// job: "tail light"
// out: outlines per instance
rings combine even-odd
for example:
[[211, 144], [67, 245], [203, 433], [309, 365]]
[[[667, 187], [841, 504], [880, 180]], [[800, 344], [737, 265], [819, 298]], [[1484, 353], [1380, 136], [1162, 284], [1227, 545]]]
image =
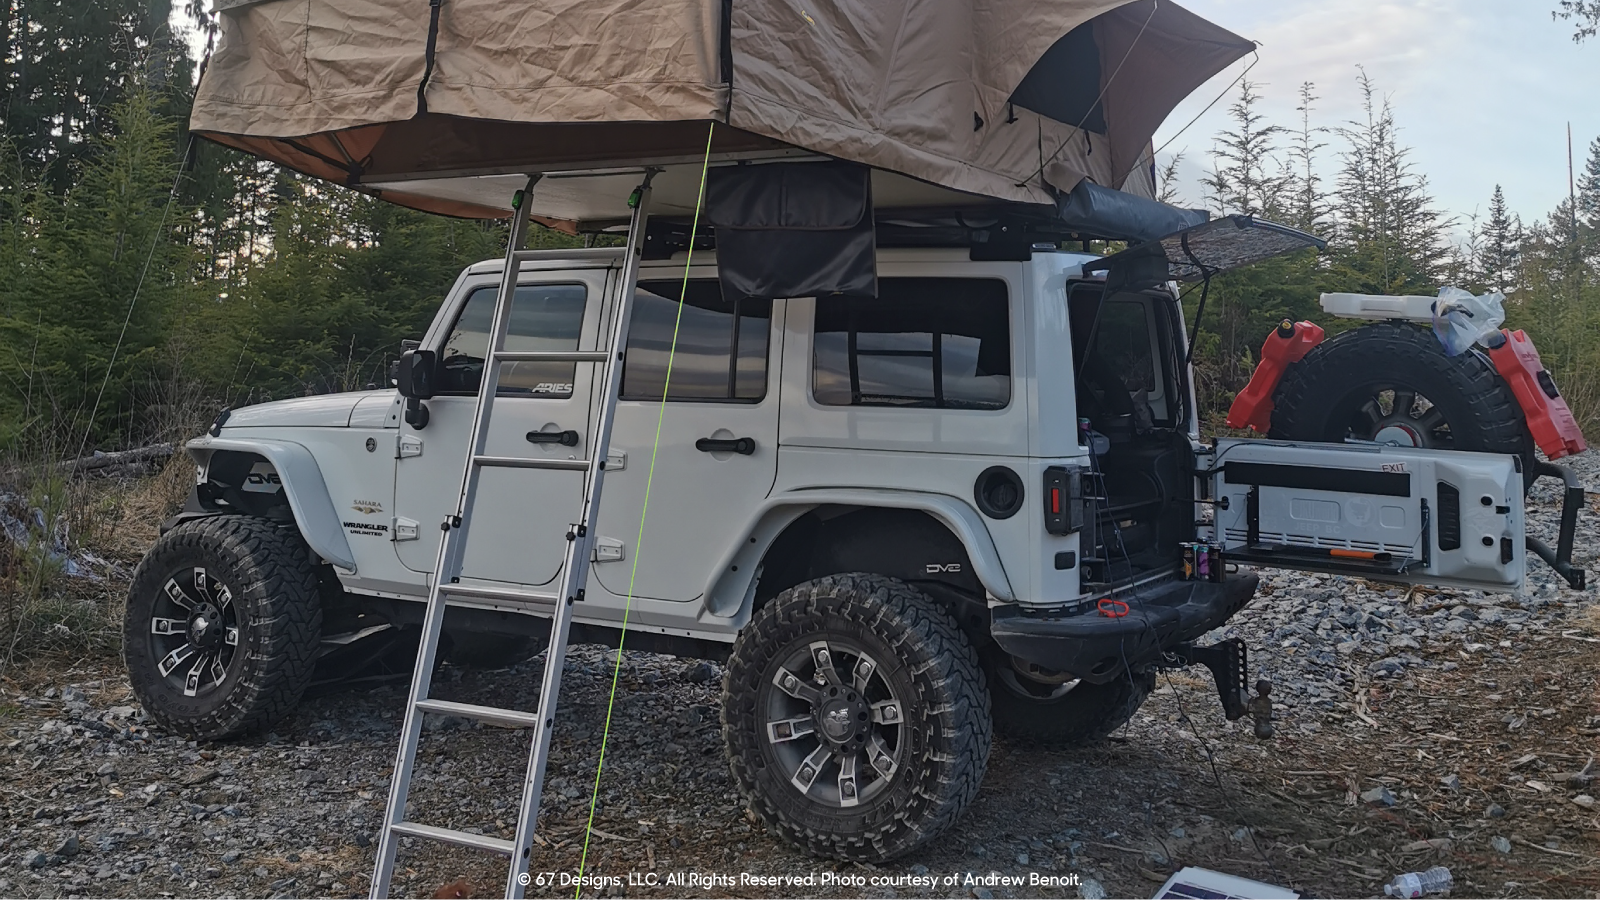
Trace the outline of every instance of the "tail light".
[[1058, 535], [1067, 535], [1075, 533], [1083, 527], [1084, 507], [1082, 469], [1056, 466], [1047, 468], [1044, 473], [1043, 497], [1045, 528], [1048, 533]]

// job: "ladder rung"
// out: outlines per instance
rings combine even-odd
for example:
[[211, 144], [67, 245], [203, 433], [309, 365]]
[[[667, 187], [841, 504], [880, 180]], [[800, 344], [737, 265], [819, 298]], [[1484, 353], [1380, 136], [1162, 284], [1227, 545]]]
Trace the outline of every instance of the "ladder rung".
[[391, 830], [398, 834], [442, 842], [489, 851], [508, 857], [513, 855], [514, 846], [512, 841], [466, 832], [411, 822], [400, 822], [392, 825]]
[[425, 699], [417, 702], [415, 707], [426, 712], [463, 717], [483, 722], [519, 728], [530, 728], [538, 725], [538, 717], [534, 713], [434, 699]]
[[497, 351], [494, 355], [497, 362], [574, 362], [605, 363], [610, 357], [609, 352], [601, 351]]
[[510, 457], [476, 456], [472, 459], [474, 464], [482, 467], [582, 471], [586, 471], [590, 465], [588, 460], [553, 459]]
[[559, 599], [558, 594], [552, 593], [503, 588], [470, 586], [459, 584], [447, 584], [442, 587], [442, 592], [452, 597], [514, 603], [553, 606]]
[[607, 247], [605, 248], [590, 248], [527, 250], [514, 251], [513, 256], [518, 263], [545, 260], [563, 261], [568, 260], [604, 260], [624, 257], [626, 251], [626, 247]]

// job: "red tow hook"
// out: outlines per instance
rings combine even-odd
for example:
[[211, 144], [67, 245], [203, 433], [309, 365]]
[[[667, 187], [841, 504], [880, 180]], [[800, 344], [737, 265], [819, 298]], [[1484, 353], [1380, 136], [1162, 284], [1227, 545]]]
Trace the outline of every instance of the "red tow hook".
[[1103, 598], [1096, 602], [1100, 615], [1112, 618], [1126, 617], [1130, 612], [1129, 604], [1124, 601], [1108, 598]]

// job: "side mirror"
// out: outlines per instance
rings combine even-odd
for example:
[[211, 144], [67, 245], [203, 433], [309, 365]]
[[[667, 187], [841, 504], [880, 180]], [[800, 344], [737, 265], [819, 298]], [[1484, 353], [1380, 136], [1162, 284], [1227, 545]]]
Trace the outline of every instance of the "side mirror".
[[436, 361], [436, 355], [433, 350], [409, 349], [402, 353], [396, 375], [396, 380], [399, 393], [408, 399], [421, 400], [429, 399], [434, 396]]

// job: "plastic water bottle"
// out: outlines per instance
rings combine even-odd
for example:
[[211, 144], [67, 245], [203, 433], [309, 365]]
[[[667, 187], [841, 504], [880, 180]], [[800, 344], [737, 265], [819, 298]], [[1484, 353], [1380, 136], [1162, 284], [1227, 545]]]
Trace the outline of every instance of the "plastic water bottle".
[[1383, 888], [1386, 896], [1413, 899], [1432, 894], [1437, 894], [1449, 891], [1453, 882], [1451, 871], [1447, 867], [1437, 866], [1420, 873], [1406, 873], [1397, 876]]

